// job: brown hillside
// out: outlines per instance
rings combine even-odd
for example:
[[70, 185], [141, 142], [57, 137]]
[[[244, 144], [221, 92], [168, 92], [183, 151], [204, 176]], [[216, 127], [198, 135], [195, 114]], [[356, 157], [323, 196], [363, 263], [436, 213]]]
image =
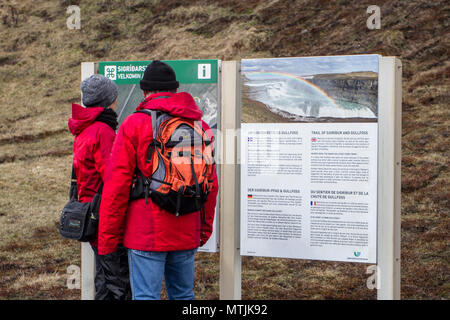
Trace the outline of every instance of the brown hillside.
[[[449, 299], [449, 233], [450, 221], [449, 160], [450, 141], [449, 74], [450, 4], [443, 0], [360, 1], [290, 0], [220, 0], [125, 0], [108, 1], [74, 0], [1, 0], [0, 6], [0, 299], [79, 299], [80, 290], [66, 290], [66, 269], [71, 264], [80, 265], [79, 245], [61, 239], [56, 228], [59, 211], [67, 200], [73, 138], [67, 130], [71, 102], [79, 102], [80, 63], [84, 61], [217, 58], [225, 60], [248, 58], [378, 53], [387, 56], [399, 56], [403, 64], [402, 207], [402, 299]], [[278, 259], [243, 257], [242, 298], [248, 299], [376, 299], [376, 292], [366, 288], [366, 265]], [[199, 254], [197, 260], [196, 295], [198, 299], [218, 299], [218, 255]], [[68, 30], [66, 8], [72, 3], [81, 7], [81, 30]], [[367, 30], [367, 7], [373, 4], [381, 6], [381, 30]]]

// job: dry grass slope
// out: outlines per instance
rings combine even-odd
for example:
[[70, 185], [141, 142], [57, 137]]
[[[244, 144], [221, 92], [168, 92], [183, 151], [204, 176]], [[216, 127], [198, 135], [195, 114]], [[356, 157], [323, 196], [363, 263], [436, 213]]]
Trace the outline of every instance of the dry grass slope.
[[[450, 5], [444, 0], [375, 1], [382, 11], [382, 29], [369, 31], [366, 27], [366, 9], [374, 1], [276, 0], [271, 1], [255, 0], [190, 0], [145, 1], [141, 0], [90, 1], [86, 0], [3, 0], [0, 6], [0, 299], [78, 299], [80, 291], [66, 289], [66, 269], [70, 264], [80, 265], [79, 245], [59, 238], [56, 227], [59, 210], [66, 201], [71, 158], [72, 138], [67, 130], [71, 102], [79, 102], [80, 63], [84, 61], [119, 60], [217, 58], [225, 59], [375, 53], [400, 56], [404, 71], [403, 94], [402, 227], [402, 299], [449, 299], [449, 207], [449, 118], [449, 18]], [[366, 266], [354, 264], [243, 257], [243, 299], [376, 299], [376, 293], [366, 288]], [[198, 254], [196, 292], [198, 299], [218, 299], [218, 255]], [[72, 4], [81, 5], [82, 30], [67, 30], [66, 25], [66, 7]]]

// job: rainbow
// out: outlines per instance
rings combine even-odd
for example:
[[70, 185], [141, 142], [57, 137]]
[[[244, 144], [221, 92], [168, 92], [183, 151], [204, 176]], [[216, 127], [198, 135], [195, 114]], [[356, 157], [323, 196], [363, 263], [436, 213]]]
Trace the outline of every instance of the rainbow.
[[274, 75], [281, 76], [293, 79], [302, 83], [306, 85], [311, 88], [322, 96], [334, 106], [334, 107], [343, 109], [339, 104], [322, 89], [314, 84], [308, 81], [300, 76], [294, 75], [289, 73], [274, 71], [269, 72], [265, 71], [251, 71], [253, 72], [248, 72], [244, 73], [244, 75], [251, 74], [270, 75]]

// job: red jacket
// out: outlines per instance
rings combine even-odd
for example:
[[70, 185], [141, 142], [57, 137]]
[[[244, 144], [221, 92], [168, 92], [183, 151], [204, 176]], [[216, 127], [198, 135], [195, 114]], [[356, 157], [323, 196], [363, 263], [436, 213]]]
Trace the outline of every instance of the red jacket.
[[[114, 140], [116, 135], [113, 129], [105, 123], [94, 120], [105, 110], [101, 107], [85, 108], [77, 104], [72, 104], [72, 118], [69, 119], [68, 124], [70, 132], [75, 136], [73, 147], [73, 163], [77, 180], [77, 189], [80, 202], [89, 202], [97, 192], [100, 185], [104, 177]], [[96, 245], [96, 241], [92, 241], [91, 244]]]
[[[134, 113], [126, 118], [119, 128], [118, 135], [113, 147], [110, 165], [107, 172], [100, 209], [99, 234], [99, 254], [107, 254], [115, 251], [118, 244], [122, 225], [124, 225], [123, 243], [126, 248], [147, 251], [169, 251], [184, 250], [196, 248], [205, 243], [211, 236], [218, 190], [218, 183], [215, 167], [214, 169], [212, 189], [204, 208], [205, 219], [201, 219], [200, 212], [196, 212], [176, 217], [157, 206], [149, 199], [146, 205], [144, 199], [138, 199], [129, 203], [130, 188], [136, 165], [144, 175], [151, 176], [151, 163], [145, 163], [149, 144], [152, 140], [152, 122], [150, 116], [140, 113]], [[138, 106], [137, 110], [146, 109], [160, 110], [169, 114], [195, 120], [201, 120], [202, 113], [189, 93], [182, 92], [173, 94], [167, 92], [150, 95]], [[203, 127], [209, 136], [212, 137], [211, 128], [202, 120]], [[153, 99], [167, 96], [168, 98]]]

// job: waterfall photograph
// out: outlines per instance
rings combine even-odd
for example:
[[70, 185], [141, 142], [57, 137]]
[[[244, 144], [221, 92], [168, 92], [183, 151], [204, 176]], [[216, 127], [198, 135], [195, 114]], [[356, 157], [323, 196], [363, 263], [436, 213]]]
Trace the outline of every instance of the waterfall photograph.
[[377, 118], [378, 90], [378, 55], [361, 55], [359, 56], [339, 56], [263, 59], [247, 59], [242, 61], [243, 105], [243, 119], [250, 117], [254, 119], [260, 117], [267, 117], [266, 121], [283, 122], [376, 122]]

